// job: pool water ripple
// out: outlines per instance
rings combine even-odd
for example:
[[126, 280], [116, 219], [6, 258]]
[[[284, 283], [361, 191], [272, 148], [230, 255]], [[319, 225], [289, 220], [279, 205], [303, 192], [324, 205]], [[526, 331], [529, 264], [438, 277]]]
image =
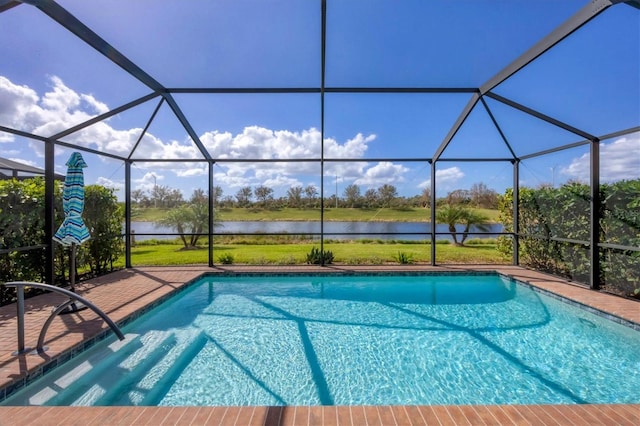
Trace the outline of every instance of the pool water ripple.
[[[499, 275], [463, 276], [424, 276], [308, 277], [209, 277], [126, 326], [129, 341], [116, 350], [99, 345], [14, 396], [8, 403], [124, 405], [358, 405], [606, 403], [639, 403], [640, 333], [544, 295]], [[69, 371], [83, 363], [90, 366], [75, 374], [79, 380], [68, 380]], [[99, 360], [113, 364], [99, 369]], [[100, 370], [108, 376], [92, 375]]]

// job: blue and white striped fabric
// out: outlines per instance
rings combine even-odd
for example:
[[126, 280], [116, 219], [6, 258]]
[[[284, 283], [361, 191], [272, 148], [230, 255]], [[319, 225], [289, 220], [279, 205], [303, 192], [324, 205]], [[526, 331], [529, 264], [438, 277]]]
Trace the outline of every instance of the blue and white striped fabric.
[[83, 168], [87, 166], [79, 152], [74, 152], [69, 159], [66, 164], [68, 168], [65, 180], [63, 194], [63, 208], [65, 216], [64, 221], [56, 233], [53, 239], [66, 246], [74, 244], [81, 244], [90, 238], [89, 232], [81, 216], [84, 208], [84, 183]]

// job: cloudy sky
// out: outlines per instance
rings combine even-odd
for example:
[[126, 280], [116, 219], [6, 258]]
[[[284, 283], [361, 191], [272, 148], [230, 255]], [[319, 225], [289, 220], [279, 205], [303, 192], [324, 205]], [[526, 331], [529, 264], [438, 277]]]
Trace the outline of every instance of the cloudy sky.
[[[166, 87], [318, 87], [320, 80], [319, 29], [319, 1], [228, 1], [150, 2], [59, 0], [61, 4]], [[327, 1], [326, 87], [478, 87], [544, 35], [581, 8], [585, 1], [496, 2], [482, 1], [438, 2], [375, 0]], [[23, 5], [1, 12], [0, 69], [0, 125], [46, 138], [150, 93], [148, 89], [31, 6]], [[494, 92], [597, 136], [640, 125], [640, 11], [624, 5], [614, 6], [497, 88]], [[404, 161], [405, 158], [431, 158], [471, 96], [467, 94], [405, 94], [326, 93], [324, 107], [324, 157], [333, 160], [324, 164], [325, 190], [328, 196], [352, 183], [364, 190], [393, 183], [404, 196], [418, 194], [430, 181], [429, 163]], [[214, 184], [222, 186], [225, 195], [233, 195], [243, 186], [268, 185], [280, 196], [291, 186], [320, 185], [320, 165], [315, 162], [272, 163], [228, 161], [236, 159], [309, 159], [321, 156], [321, 97], [316, 93], [291, 94], [176, 94], [174, 98], [212, 158], [224, 160], [214, 165]], [[161, 104], [154, 119], [149, 122], [161, 98], [155, 98], [60, 140], [117, 156], [139, 159], [202, 159], [202, 155], [166, 103]], [[487, 104], [518, 156], [580, 141], [580, 137], [488, 98]], [[483, 106], [478, 103], [441, 158], [446, 159], [482, 158], [489, 160], [509, 157], [509, 152]], [[521, 176], [523, 185], [558, 184], [570, 179], [589, 179], [589, 149], [585, 146], [522, 161]], [[501, 192], [512, 184], [512, 165], [507, 162], [439, 161], [436, 178], [440, 194], [481, 182]], [[133, 163], [133, 188], [150, 189], [155, 183], [181, 189], [187, 198], [195, 188], [207, 188], [207, 163]], [[640, 177], [640, 132], [601, 141], [603, 181]], [[43, 143], [35, 140], [0, 131], [0, 156], [43, 168]], [[124, 163], [84, 152], [87, 182], [123, 188]], [[56, 170], [63, 175], [71, 148], [56, 147]]]

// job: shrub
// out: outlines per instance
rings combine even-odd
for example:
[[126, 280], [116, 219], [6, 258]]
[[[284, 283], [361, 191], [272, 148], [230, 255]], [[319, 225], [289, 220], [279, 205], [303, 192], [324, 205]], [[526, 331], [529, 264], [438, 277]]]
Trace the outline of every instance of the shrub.
[[398, 252], [395, 258], [396, 261], [401, 264], [412, 264], [413, 262], [413, 256], [409, 253], [402, 252]]
[[218, 262], [222, 264], [226, 264], [229, 265], [234, 263], [234, 256], [230, 253], [221, 253], [217, 258]]
[[333, 263], [333, 253], [330, 251], [323, 251], [316, 247], [313, 247], [306, 257], [306, 264], [329, 264]]

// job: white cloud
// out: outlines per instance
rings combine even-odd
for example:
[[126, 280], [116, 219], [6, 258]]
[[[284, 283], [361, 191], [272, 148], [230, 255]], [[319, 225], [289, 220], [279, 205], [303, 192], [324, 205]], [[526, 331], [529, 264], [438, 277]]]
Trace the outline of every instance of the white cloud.
[[1, 132], [0, 130], [0, 143], [7, 143], [12, 142], [15, 140], [14, 135], [6, 132]]
[[116, 194], [117, 194], [124, 190], [124, 184], [121, 182], [117, 182], [105, 177], [98, 177], [97, 181], [96, 179], [96, 184], [101, 185], [105, 187], [114, 189]]
[[[439, 189], [456, 189], [456, 186], [459, 181], [464, 178], [465, 174], [459, 167], [451, 167], [446, 169], [436, 170], [436, 182]], [[431, 187], [431, 179], [422, 182], [418, 185], [418, 189], [419, 188]]]
[[[55, 76], [50, 77], [50, 89], [40, 97], [32, 88], [15, 84], [0, 75], [0, 124], [36, 134], [48, 136], [60, 132], [109, 110], [108, 106], [90, 94], [76, 92]], [[217, 130], [207, 131], [199, 137], [213, 158], [226, 159], [318, 159], [321, 148], [321, 132], [314, 127], [297, 131], [282, 129], [270, 129], [258, 126], [247, 126], [238, 134]], [[234, 187], [265, 185], [283, 189], [300, 184], [302, 176], [319, 176], [320, 168], [316, 162], [303, 162], [284, 163], [218, 163], [214, 184]], [[115, 129], [107, 119], [67, 136], [62, 140], [76, 145], [128, 157], [141, 134], [142, 128]], [[369, 186], [403, 182], [407, 168], [386, 161], [372, 166], [364, 160], [339, 163], [330, 162], [325, 164], [325, 175], [339, 176], [341, 182], [355, 182]], [[188, 136], [183, 140], [163, 140], [157, 134], [146, 132], [132, 155], [132, 159], [202, 159], [202, 155]], [[334, 138], [324, 138], [324, 158], [339, 159], [356, 159], [365, 157], [369, 144], [376, 140], [376, 135], [359, 133], [342, 143]], [[137, 162], [136, 167], [155, 173], [159, 171], [171, 172], [181, 179], [208, 175], [208, 167], [206, 163], [180, 162], [150, 163]], [[153, 185], [148, 174], [137, 183], [141, 189], [151, 189]], [[31, 150], [42, 157], [43, 143], [30, 143]], [[14, 135], [0, 134], [0, 142], [14, 142]], [[66, 149], [56, 149], [56, 155], [61, 155]], [[161, 181], [162, 176], [156, 175], [157, 182]]]
[[[610, 182], [619, 180], [636, 178], [640, 176], [640, 133], [635, 133], [621, 138], [609, 143], [600, 143], [600, 179], [604, 182]], [[582, 181], [588, 181], [590, 177], [590, 154], [585, 154], [579, 157], [574, 158], [568, 166], [561, 169], [561, 173], [567, 176], [571, 179]]]
[[[155, 185], [161, 185], [166, 176], [159, 174], [155, 172], [146, 172], [141, 178], [137, 179], [132, 179], [132, 189], [138, 189], [148, 191], [152, 190]], [[152, 167], [153, 167], [153, 163], [146, 163]]]
[[367, 169], [362, 177], [355, 179], [354, 184], [372, 187], [377, 187], [386, 184], [395, 185], [404, 182], [404, 175], [409, 169], [401, 165], [394, 164], [390, 162], [380, 162], [376, 165]]

